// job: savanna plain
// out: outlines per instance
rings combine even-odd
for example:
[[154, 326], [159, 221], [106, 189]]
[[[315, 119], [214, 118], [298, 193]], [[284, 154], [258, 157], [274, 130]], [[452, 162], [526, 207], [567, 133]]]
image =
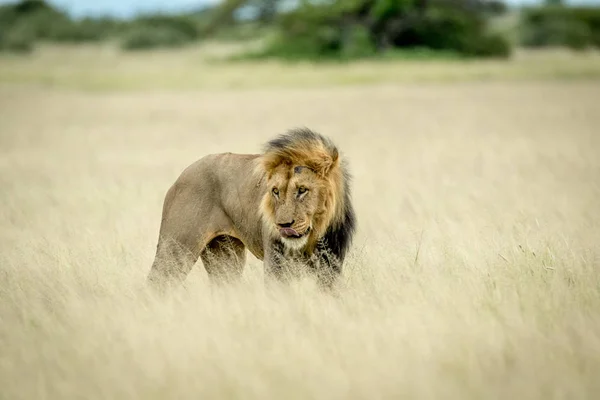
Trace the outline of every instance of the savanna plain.
[[[101, 53], [93, 63], [85, 53], [56, 50], [26, 60], [0, 59], [0, 398], [5, 399], [392, 399], [591, 399], [600, 396], [600, 88], [598, 56], [559, 57], [553, 63], [516, 60], [504, 65], [479, 63], [459, 64], [387, 63], [357, 66], [309, 66], [237, 65], [222, 67], [197, 62], [195, 53], [175, 59], [164, 53], [147, 62]], [[272, 292], [264, 289], [262, 263], [250, 255], [241, 283], [213, 288], [200, 260], [182, 287], [161, 298], [147, 290], [145, 280], [154, 256], [164, 195], [183, 168], [204, 155], [217, 152], [259, 153], [264, 142], [292, 127], [306, 126], [332, 138], [349, 162], [358, 226], [337, 297], [322, 293], [308, 276]], [[535, 64], [543, 71], [584, 65], [584, 74], [536, 74]], [[454, 72], [453, 79], [422, 79], [430, 70]], [[358, 78], [326, 85], [342, 76]]]

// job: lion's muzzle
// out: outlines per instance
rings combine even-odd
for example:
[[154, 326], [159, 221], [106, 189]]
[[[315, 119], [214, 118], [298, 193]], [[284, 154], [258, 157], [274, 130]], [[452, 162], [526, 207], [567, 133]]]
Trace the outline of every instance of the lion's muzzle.
[[305, 232], [301, 233], [298, 233], [298, 231], [294, 229], [289, 227], [284, 227], [286, 228], [280, 228], [279, 231], [280, 235], [284, 238], [289, 239], [293, 239], [300, 238], [306, 235], [310, 230], [310, 226]]
[[292, 228], [281, 228], [279, 231], [282, 237], [287, 238], [298, 238], [302, 236], [296, 230]]

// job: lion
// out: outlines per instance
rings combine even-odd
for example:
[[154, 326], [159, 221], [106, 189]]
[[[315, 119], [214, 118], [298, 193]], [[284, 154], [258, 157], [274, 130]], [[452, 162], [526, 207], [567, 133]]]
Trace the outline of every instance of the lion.
[[242, 154], [224, 153], [207, 155], [187, 167], [168, 190], [164, 199], [155, 258], [147, 278], [151, 286], [164, 289], [168, 285], [182, 283], [200, 257], [211, 281], [229, 282], [241, 276], [246, 260], [246, 249], [264, 264], [265, 280], [284, 281], [285, 262], [299, 262], [313, 272], [320, 287], [332, 288], [342, 271], [342, 266], [356, 228], [356, 220], [351, 198], [349, 173], [347, 163], [331, 140], [307, 128], [290, 130], [267, 142], [261, 154]]

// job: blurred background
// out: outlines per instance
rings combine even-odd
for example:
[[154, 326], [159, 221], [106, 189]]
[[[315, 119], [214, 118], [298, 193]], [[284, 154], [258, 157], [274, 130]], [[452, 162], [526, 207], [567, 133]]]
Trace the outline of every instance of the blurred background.
[[[540, 50], [553, 49], [555, 62], [564, 64], [551, 66], [546, 61], [538, 61], [540, 68], [512, 70], [511, 74], [529, 74], [596, 75], [598, 68], [585, 63], [573, 65], [574, 57], [592, 52], [600, 46], [600, 3], [595, 0], [574, 1], [549, 0], [545, 2], [510, 0], [342, 0], [305, 1], [283, 0], [180, 0], [167, 2], [134, 0], [121, 1], [33, 0], [12, 1], [0, 0], [0, 82], [35, 82], [97, 87], [160, 86], [244, 86], [286, 82], [286, 76], [273, 75], [272, 69], [264, 73], [266, 79], [248, 78], [243, 70], [232, 71], [229, 75], [198, 78], [191, 71], [181, 70], [170, 78], [155, 76], [147, 69], [138, 76], [138, 65], [125, 65], [100, 77], [88, 70], [84, 60], [91, 57], [94, 65], [107, 56], [114, 67], [126, 63], [128, 53], [136, 55], [170, 49], [169, 58], [187, 56], [182, 64], [207, 63], [228, 64], [261, 60], [286, 61], [348, 62], [354, 60], [433, 60], [434, 64], [443, 62], [442, 67], [430, 72], [431, 78], [450, 75], [456, 60], [495, 60], [495, 68], [510, 68], [509, 60], [540, 54]], [[340, 77], [324, 76], [317, 82], [358, 81], [399, 80], [400, 72], [362, 71]], [[46, 61], [41, 69], [22, 69], [23, 57], [37, 56]], [[64, 66], [66, 60], [80, 60], [79, 69], [56, 71], [54, 62]], [[556, 49], [567, 49], [570, 62], [556, 55]], [[499, 71], [488, 69], [479, 75], [490, 77]], [[423, 70], [403, 76], [410, 79]]]

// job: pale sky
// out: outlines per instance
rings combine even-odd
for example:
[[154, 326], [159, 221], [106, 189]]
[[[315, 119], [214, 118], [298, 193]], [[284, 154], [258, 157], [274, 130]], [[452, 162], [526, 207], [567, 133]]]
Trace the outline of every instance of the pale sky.
[[[66, 11], [73, 16], [89, 16], [108, 15], [120, 17], [126, 17], [134, 15], [140, 12], [172, 11], [191, 10], [198, 9], [205, 5], [217, 3], [222, 0], [49, 0], [49, 2]], [[539, 3], [542, 0], [507, 0], [506, 2], [511, 5]], [[567, 0], [567, 2], [572, 4], [577, 3], [600, 4], [600, 0]], [[0, 0], [0, 4], [7, 3], [16, 2], [16, 0]]]
[[[46, 0], [50, 3], [74, 16], [87, 16], [108, 15], [122, 17], [132, 16], [140, 12], [165, 11], [170, 11], [191, 10], [198, 9], [205, 5], [217, 3], [221, 0]], [[17, 2], [17, 0], [0, 0], [0, 3], [12, 3]]]

